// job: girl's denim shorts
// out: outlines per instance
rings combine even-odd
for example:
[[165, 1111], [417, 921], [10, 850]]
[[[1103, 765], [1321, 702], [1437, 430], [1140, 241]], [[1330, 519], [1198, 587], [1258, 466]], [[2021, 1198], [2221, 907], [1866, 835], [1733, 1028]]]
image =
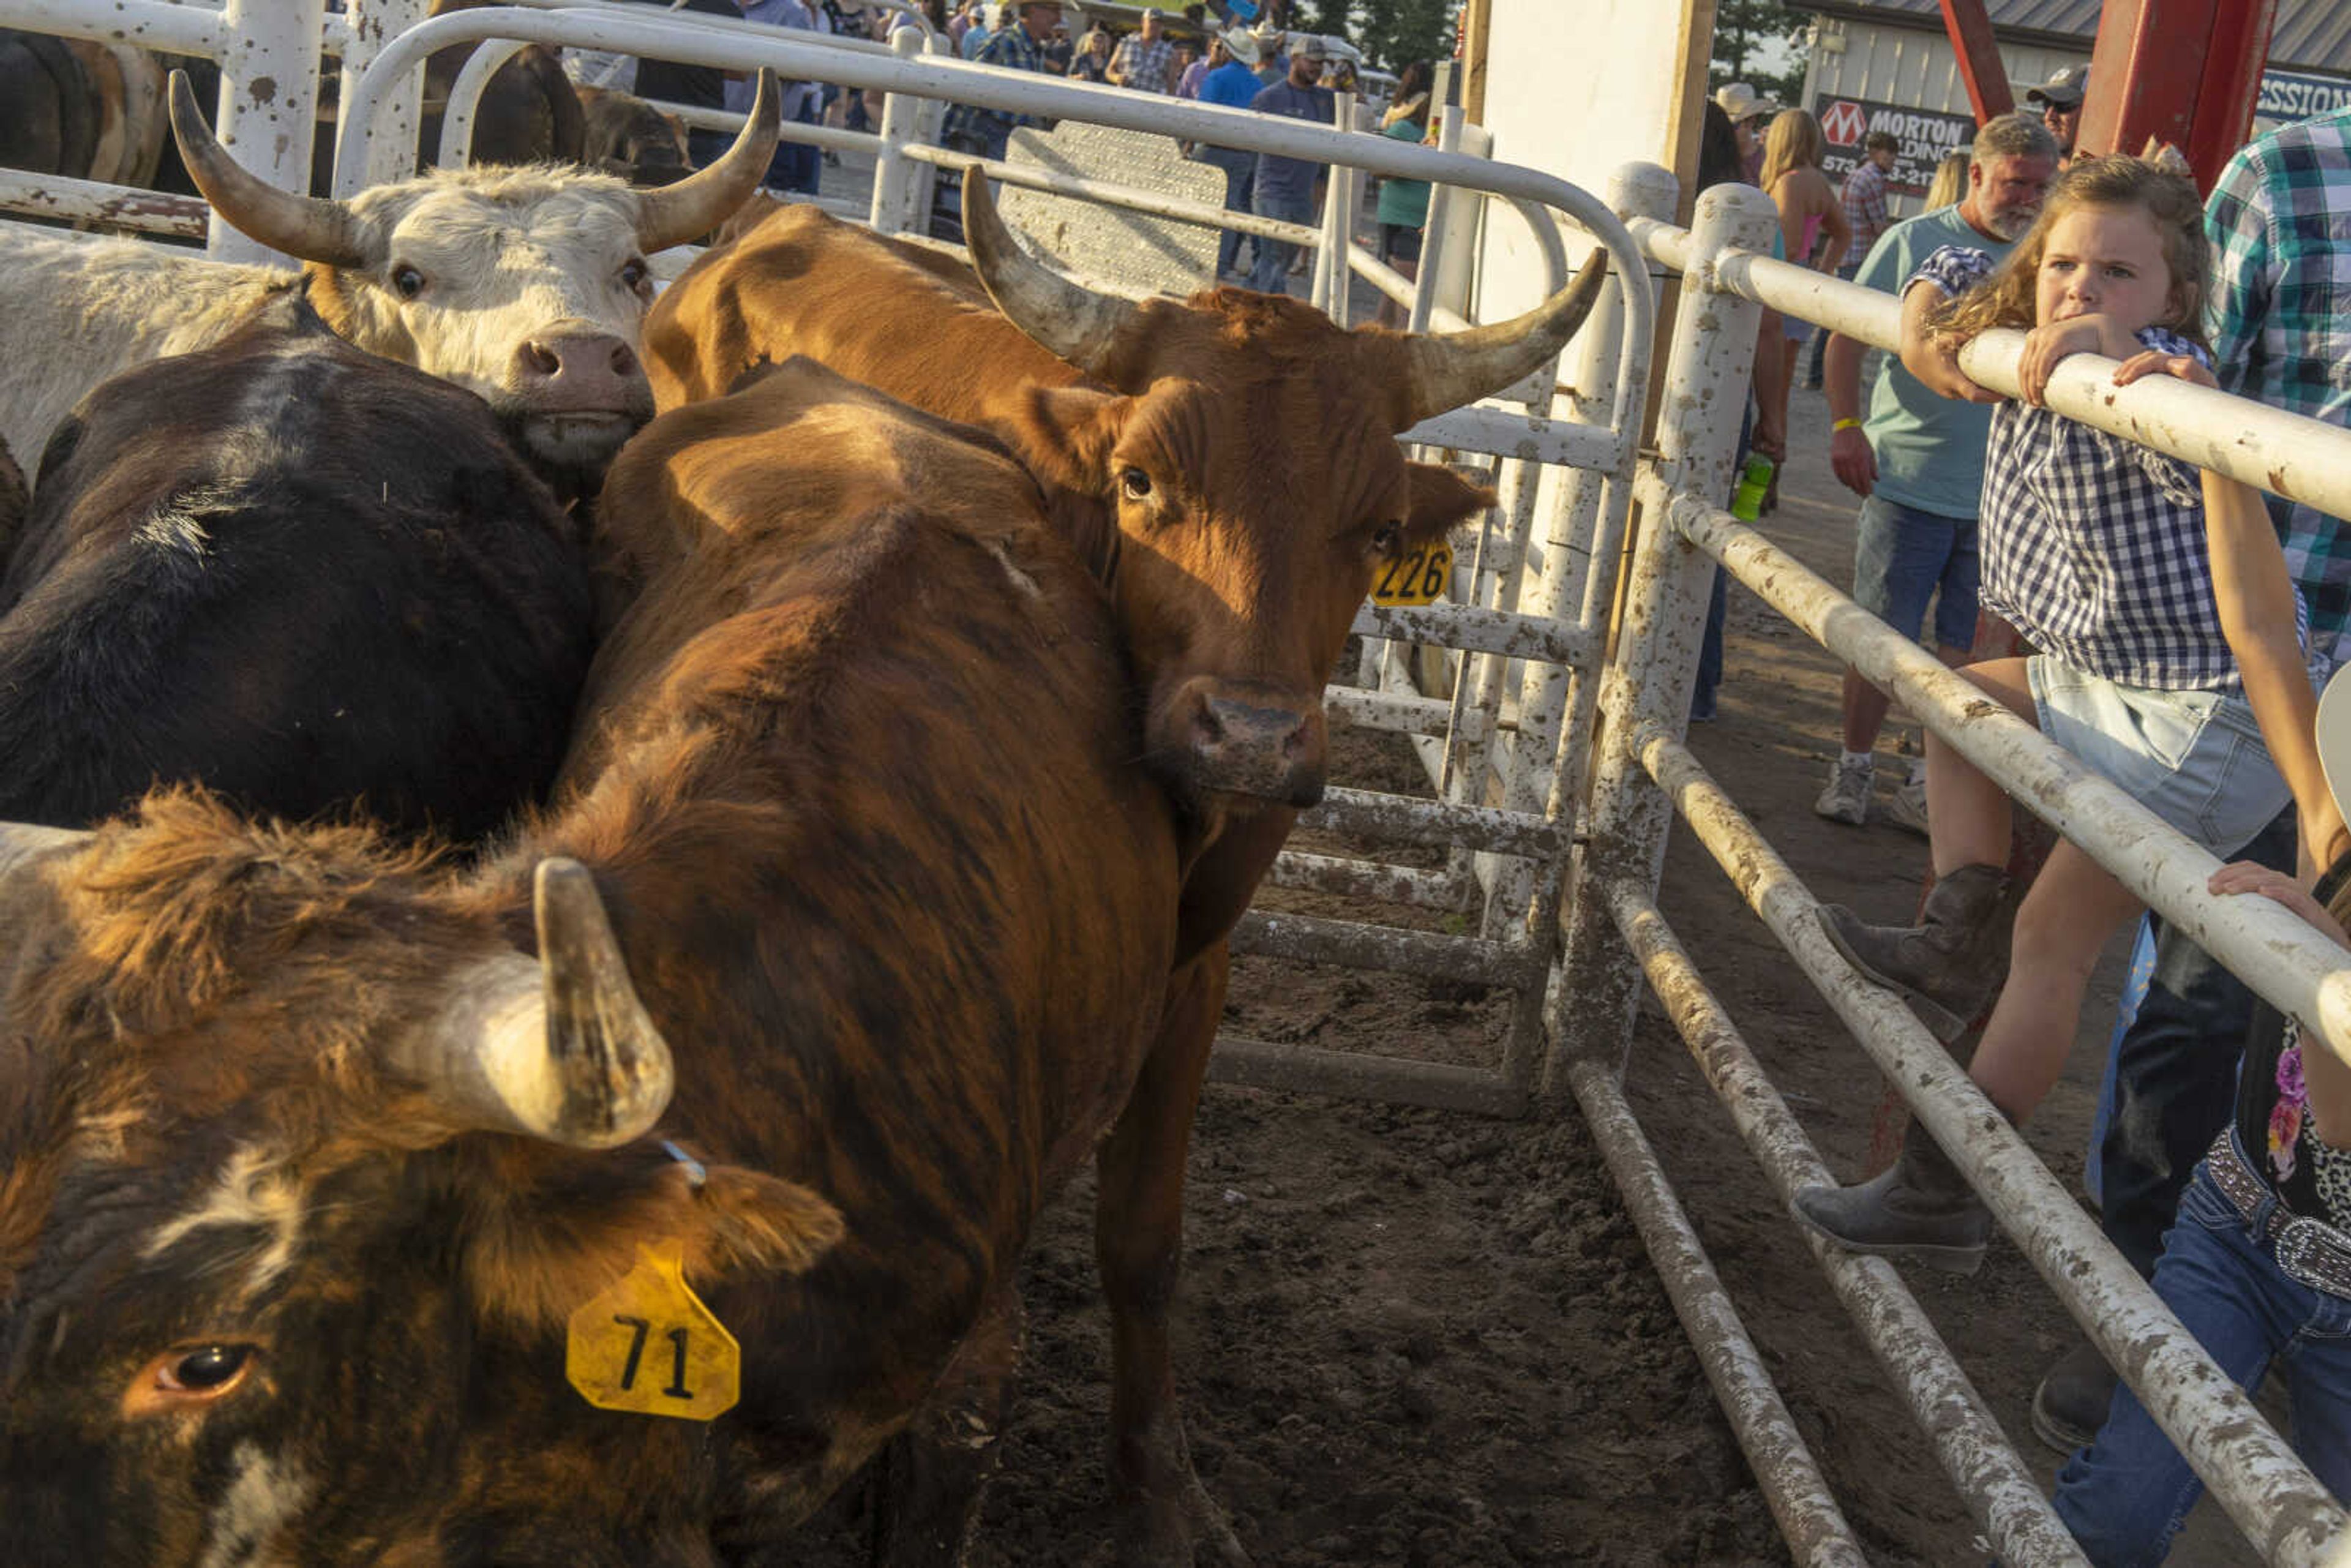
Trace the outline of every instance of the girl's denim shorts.
[[2199, 844], [2223, 859], [2251, 839], [2290, 802], [2290, 790], [2267, 752], [2249, 703], [2241, 692], [2173, 691], [2126, 685], [2084, 672], [2049, 655], [2034, 655], [2027, 660], [2027, 674], [2042, 732]]

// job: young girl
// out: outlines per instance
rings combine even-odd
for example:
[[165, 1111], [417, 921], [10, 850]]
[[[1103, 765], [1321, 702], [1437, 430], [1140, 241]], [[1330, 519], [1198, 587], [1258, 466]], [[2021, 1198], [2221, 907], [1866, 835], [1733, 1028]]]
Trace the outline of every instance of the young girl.
[[[1932, 256], [1905, 290], [1905, 365], [1947, 396], [1997, 401], [1958, 370], [1957, 346], [1987, 328], [2032, 325], [2018, 375], [2025, 403], [2002, 403], [1991, 428], [1981, 517], [1983, 600], [2044, 653], [1975, 664], [1959, 672], [2205, 848], [2224, 855], [2250, 838], [2287, 802], [2326, 800], [2311, 729], [2315, 700], [2300, 634], [2305, 617], [2266, 513], [2252, 489], [2206, 472], [2198, 488], [2189, 465], [2056, 415], [2040, 404], [2058, 361], [2086, 350], [2122, 360], [2117, 385], [2158, 373], [2213, 384], [2194, 333], [2201, 316], [2207, 255], [2199, 200], [2189, 183], [2134, 158], [2081, 161], [2060, 179], [2033, 229], [1996, 271], [1980, 253], [1948, 248]], [[1903, 991], [1940, 1039], [1955, 1039], [1999, 981], [2011, 805], [2001, 789], [1930, 732], [1928, 790], [1935, 882], [1918, 926], [1868, 926], [1839, 905], [1820, 911], [1830, 939], [1867, 977]], [[2060, 841], [2017, 911], [2007, 977], [1970, 1068], [1971, 1079], [2011, 1122], [2027, 1117], [2057, 1077], [2073, 1041], [2086, 978], [2104, 943], [2141, 905], [2082, 849]], [[1969, 1273], [1981, 1261], [1991, 1218], [1964, 1179], [1915, 1122], [1896, 1165], [1867, 1184], [1798, 1193], [1798, 1218], [1843, 1244]]]
[[[2153, 1287], [2211, 1356], [2250, 1394], [2281, 1358], [2288, 1382], [2294, 1442], [2299, 1455], [2338, 1500], [2351, 1501], [2351, 1069], [2317, 1039], [2264, 1007], [2257, 1014], [2245, 1050], [2233, 1120], [2199, 1166], [2157, 1263]], [[2071, 1458], [2057, 1478], [2056, 1511], [2097, 1568], [2158, 1563], [2201, 1491], [2200, 1482], [2126, 1385], [2094, 1442]], [[2351, 853], [2335, 860], [2313, 896], [2293, 878], [2246, 861], [2221, 868], [2209, 883], [2214, 894], [2259, 894], [2281, 903], [2347, 947], [2344, 922], [2351, 917]], [[2342, 829], [2342, 786], [2351, 782], [2351, 670], [2333, 679], [2318, 709], [2318, 745], [2332, 789], [2314, 803], [2297, 792], [2298, 814], [2328, 844]]]

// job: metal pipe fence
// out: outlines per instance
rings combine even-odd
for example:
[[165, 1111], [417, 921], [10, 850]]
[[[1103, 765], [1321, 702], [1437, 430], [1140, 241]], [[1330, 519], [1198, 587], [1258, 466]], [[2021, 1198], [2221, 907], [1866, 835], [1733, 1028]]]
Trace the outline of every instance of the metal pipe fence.
[[[1745, 398], [1721, 398], [1710, 367], [1729, 365], [1742, 388], [1756, 307], [1764, 304], [1886, 349], [1897, 347], [1898, 306], [1888, 297], [1761, 256], [1774, 213], [1759, 193], [1728, 188], [1706, 193], [1693, 231], [1636, 218], [1628, 225], [1654, 258], [1683, 272], [1684, 292], [1657, 452], [1636, 483], [1646, 518], [1603, 709], [1604, 744], [1570, 921], [1565, 989], [1578, 989], [1576, 1016], [1561, 1019], [1554, 1071], [1577, 1088], [1614, 1071], [1630, 1045], [1630, 992], [1616, 957], [1628, 943], [1701, 1061], [1725, 1054], [1730, 1028], [1654, 911], [1668, 806], [1679, 813], [1972, 1183], [2038, 1270], [2134, 1388], [2267, 1562], [2319, 1565], [2351, 1549], [2351, 1521], [1898, 1000], [1850, 969], [1818, 929], [1813, 898], [1679, 741], [1694, 667], [1702, 572], [1715, 559], [1774, 609], [1891, 693], [1931, 728], [2286, 1010], [2321, 1028], [2339, 1052], [2351, 977], [2342, 952], [2264, 900], [2217, 900], [2203, 890], [2216, 862], [1777, 548], [1719, 507], [1729, 473], [1713, 456], [1726, 448]], [[2070, 359], [2048, 401], [2061, 413], [2273, 490], [2338, 508], [2351, 497], [2351, 434], [2179, 382], [2114, 388], [2109, 361]], [[1983, 384], [2011, 392], [2020, 334], [1991, 334], [1970, 347], [1962, 363]], [[2014, 1492], [2013, 1474], [1969, 1473], [1947, 1452], [1946, 1466], [2000, 1543], [1994, 1490]], [[1945, 1362], [1941, 1348], [1896, 1350], [1880, 1319], [1846, 1301], [1888, 1369]], [[1802, 1141], [1790, 1121], [1758, 1153], [1787, 1195], [1790, 1154]], [[2070, 1542], [2020, 1540], [2001, 1545], [2006, 1562], [2074, 1561]], [[1710, 1071], [1735, 1116], [1753, 1115], [1753, 1083], [1737, 1096]], [[1833, 1281], [1854, 1259], [1819, 1245]]]

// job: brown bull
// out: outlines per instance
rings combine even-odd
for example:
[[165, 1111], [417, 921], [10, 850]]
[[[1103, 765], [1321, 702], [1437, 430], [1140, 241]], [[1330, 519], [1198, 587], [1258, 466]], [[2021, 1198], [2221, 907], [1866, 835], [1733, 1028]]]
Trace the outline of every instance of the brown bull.
[[1147, 1561], [1190, 1563], [1192, 1542], [1220, 1548], [1227, 1538], [1192, 1474], [1175, 1410], [1166, 1322], [1179, 1263], [1183, 1152], [1227, 988], [1228, 934], [1324, 774], [1321, 693], [1378, 566], [1468, 517], [1492, 498], [1438, 466], [1405, 461], [1395, 436], [1426, 417], [1505, 388], [1552, 360], [1585, 317], [1604, 276], [1599, 258], [1563, 293], [1514, 321], [1444, 337], [1342, 329], [1306, 305], [1235, 288], [1136, 304], [1091, 294], [1024, 257], [973, 170], [963, 204], [977, 272], [1000, 315], [942, 276], [936, 261], [803, 207], [787, 208], [730, 246], [711, 251], [661, 298], [647, 319], [645, 361], [660, 407], [715, 396], [762, 360], [804, 353], [927, 410], [990, 429], [1044, 482], [1055, 517], [1087, 557], [1113, 562], [1117, 613], [1144, 700], [1145, 758], [1187, 807], [1207, 846], [1186, 869], [1177, 954], [1163, 1035], [1101, 1160], [1103, 1199], [1097, 1245], [1118, 1326], [1114, 1337], [1113, 1475], [1142, 1508]]
[[[90, 833], [0, 831], [0, 1559], [15, 1568], [213, 1563], [310, 1568], [711, 1568], [794, 1561], [782, 1538], [830, 1489], [898, 1436], [887, 1562], [952, 1563], [1017, 1336], [1011, 1273], [1037, 1208], [1097, 1144], [1139, 1071], [1171, 956], [1178, 851], [1166, 798], [1139, 773], [1107, 596], [1040, 517], [1032, 482], [987, 442], [796, 366], [734, 397], [660, 421], [615, 465], [601, 512], [616, 561], [643, 586], [604, 649], [570, 802], [463, 881], [349, 830], [253, 827], [198, 798], [153, 796], [139, 820]], [[741, 1347], [741, 1403], [711, 1424], [590, 1409], [566, 1384], [567, 1322], [632, 1270], [643, 1246], [667, 1249]], [[652, 1333], [663, 1396], [688, 1397], [685, 1327]]]

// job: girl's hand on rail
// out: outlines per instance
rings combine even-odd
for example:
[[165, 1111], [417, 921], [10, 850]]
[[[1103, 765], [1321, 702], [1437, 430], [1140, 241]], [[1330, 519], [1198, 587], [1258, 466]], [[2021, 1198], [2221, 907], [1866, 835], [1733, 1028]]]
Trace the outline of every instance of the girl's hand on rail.
[[2269, 898], [2288, 909], [2342, 945], [2351, 948], [2351, 938], [2329, 913], [2294, 875], [2250, 862], [2235, 862], [2223, 866], [2210, 878], [2207, 889], [2216, 895], [2254, 894]]
[[2046, 389], [2061, 360], [2075, 353], [2109, 351], [2105, 318], [2086, 315], [2032, 328], [2026, 334], [2017, 370], [2022, 400], [2033, 406], [2044, 406]]
[[2118, 386], [2127, 385], [2148, 375], [2161, 374], [2175, 377], [2206, 388], [2217, 388], [2218, 382], [2211, 371], [2191, 357], [2168, 355], [2151, 350], [2144, 350], [2124, 361], [2116, 369], [2112, 380]]

